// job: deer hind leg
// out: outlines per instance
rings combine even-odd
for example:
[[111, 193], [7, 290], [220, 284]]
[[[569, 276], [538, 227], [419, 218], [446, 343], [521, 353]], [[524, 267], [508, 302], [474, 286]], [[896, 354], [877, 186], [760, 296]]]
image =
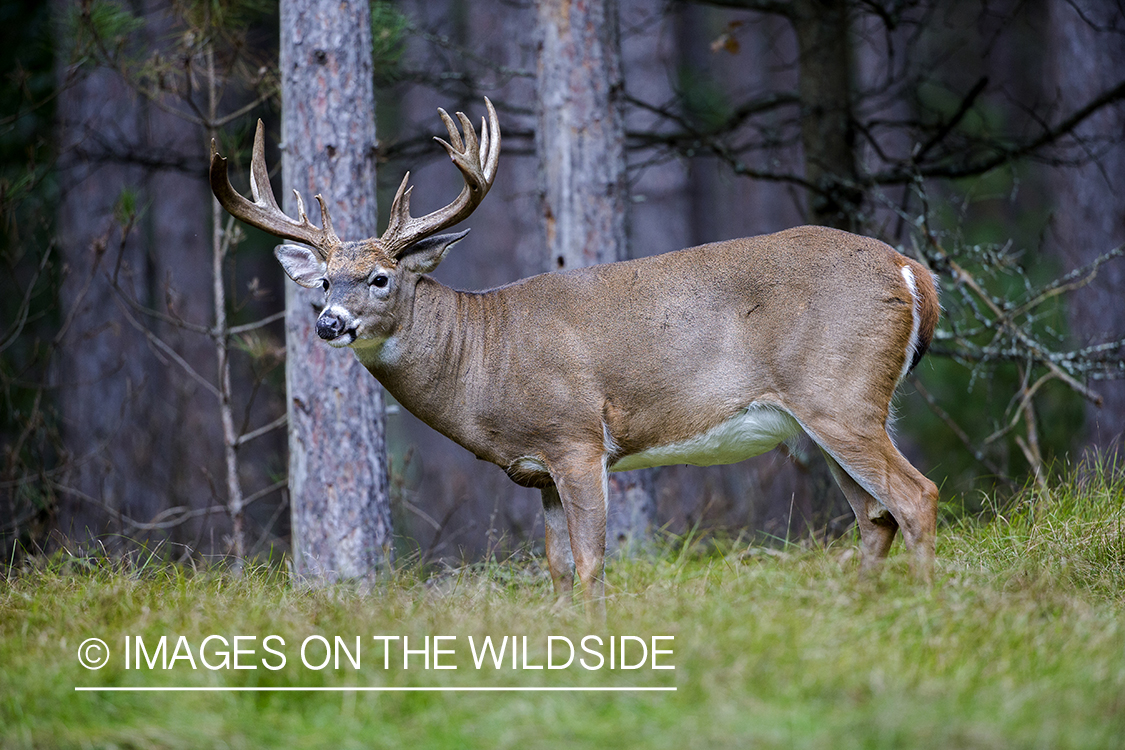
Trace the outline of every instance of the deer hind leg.
[[574, 560], [572, 553], [566, 514], [556, 486], [552, 485], [541, 489], [545, 518], [546, 557], [558, 603], [564, 603], [571, 597], [573, 588]]
[[588, 619], [605, 620], [604, 582], [604, 562], [606, 543], [606, 509], [607, 477], [603, 457], [598, 455], [591, 459], [571, 459], [552, 465], [552, 475], [564, 513], [576, 575], [582, 585], [585, 608]]
[[[867, 436], [847, 433], [834, 424], [814, 424], [806, 425], [810, 436], [843, 470], [858, 487], [887, 509], [903, 535], [905, 546], [912, 556], [912, 564], [917, 573], [925, 579], [931, 578], [935, 554], [938, 495], [936, 485], [917, 470], [899, 452], [882, 426], [870, 430]], [[841, 486], [860, 517], [860, 510], [849, 494], [850, 483], [845, 479]], [[872, 551], [877, 552], [882, 544], [877, 532], [872, 540]], [[856, 497], [863, 501], [864, 515], [870, 520], [866, 498]], [[893, 532], [887, 536], [886, 545], [893, 537]]]
[[823, 448], [822, 453], [835, 480], [842, 490], [856, 517], [861, 539], [861, 549], [860, 572], [864, 575], [874, 573], [888, 554], [898, 528], [897, 523], [884, 506], [858, 484]]

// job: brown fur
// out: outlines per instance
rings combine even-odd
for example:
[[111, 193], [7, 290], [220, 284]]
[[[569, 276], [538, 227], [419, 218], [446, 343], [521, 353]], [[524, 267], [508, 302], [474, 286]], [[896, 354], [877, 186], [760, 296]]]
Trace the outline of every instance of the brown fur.
[[[482, 458], [502, 466], [517, 483], [544, 488], [545, 509], [556, 495], [560, 504], [548, 545], [548, 561], [573, 560], [591, 603], [600, 598], [605, 518], [603, 468], [626, 456], [692, 439], [724, 423], [751, 405], [773, 405], [791, 414], [824, 451], [860, 522], [865, 570], [879, 563], [899, 525], [923, 570], [932, 564], [937, 489], [899, 454], [885, 432], [889, 406], [910, 347], [915, 301], [899, 269], [911, 266], [919, 296], [919, 352], [931, 339], [938, 309], [933, 279], [921, 266], [875, 240], [821, 227], [801, 227], [772, 235], [728, 241], [642, 259], [537, 276], [482, 293], [456, 292], [406, 268], [396, 268], [397, 296], [378, 310], [366, 308], [358, 282], [332, 281], [358, 295], [349, 304], [360, 322], [356, 355], [406, 409]], [[568, 573], [551, 568], [560, 596], [570, 590]], [[559, 531], [564, 514], [569, 532], [564, 540]]]
[[[819, 445], [857, 517], [862, 543], [862, 569], [871, 569], [885, 557], [898, 527], [922, 572], [929, 571], [934, 559], [937, 489], [898, 452], [885, 431], [891, 399], [911, 352], [915, 365], [931, 341], [939, 310], [932, 275], [881, 242], [829, 228], [800, 227], [771, 235], [723, 242], [636, 260], [532, 277], [485, 293], [458, 293], [423, 275], [434, 269], [461, 235], [433, 236], [468, 216], [493, 183], [501, 144], [496, 112], [488, 100], [490, 147], [482, 149], [465, 117], [463, 144], [452, 119], [442, 112], [453, 145], [442, 142], [467, 184], [454, 203], [421, 219], [410, 218], [407, 179], [398, 190], [383, 238], [341, 243], [321, 201], [323, 229], [283, 216], [273, 198], [264, 161], [263, 127], [256, 131], [251, 175], [259, 198], [252, 203], [234, 191], [227, 178], [225, 160], [213, 153], [211, 186], [226, 210], [259, 228], [315, 247], [283, 245], [274, 252], [295, 282], [328, 292], [317, 332], [337, 346], [351, 346], [362, 363], [408, 410], [482, 459], [499, 464], [516, 482], [543, 488], [548, 563], [559, 598], [571, 593], [574, 570], [582, 581], [588, 610], [603, 614], [607, 467], [632, 456], [634, 462], [737, 460], [748, 452], [768, 449], [792, 423], [777, 410], [785, 411]], [[900, 270], [906, 265], [913, 272], [918, 303]], [[911, 341], [917, 308], [917, 341]]]

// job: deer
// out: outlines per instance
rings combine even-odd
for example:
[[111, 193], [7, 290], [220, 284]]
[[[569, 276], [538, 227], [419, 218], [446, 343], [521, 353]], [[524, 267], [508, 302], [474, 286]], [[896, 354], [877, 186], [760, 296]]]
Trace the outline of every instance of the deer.
[[274, 251], [288, 277], [305, 288], [323, 287], [326, 299], [315, 324], [318, 336], [333, 347], [347, 348], [406, 410], [482, 459], [498, 465], [519, 485], [541, 489], [545, 521], [545, 555], [558, 603], [572, 600], [577, 574], [587, 615], [605, 618], [607, 473], [673, 464], [731, 464], [763, 453], [804, 432], [820, 450], [857, 519], [861, 574], [878, 571], [900, 529], [913, 568], [928, 579], [934, 566], [938, 489], [898, 451], [888, 431], [892, 397], [931, 343], [940, 308], [935, 278], [925, 267], [880, 241], [831, 228], [803, 226], [767, 235], [723, 241], [653, 256], [538, 275], [487, 291], [456, 291], [428, 276], [468, 233], [438, 234], [466, 219], [488, 194], [497, 173], [502, 138], [495, 108], [488, 98], [479, 139], [468, 116], [438, 110], [449, 140], [435, 137], [462, 175], [465, 187], [449, 205], [420, 218], [410, 216], [409, 171], [394, 196], [386, 230], [378, 237], [343, 242], [334, 232], [326, 201], [317, 194], [322, 226], [310, 222], [298, 191], [296, 220], [281, 211], [275, 199], [265, 163], [262, 122], [256, 128], [250, 170], [251, 201], [234, 189], [213, 141], [209, 183], [220, 204], [235, 218], [287, 241]]

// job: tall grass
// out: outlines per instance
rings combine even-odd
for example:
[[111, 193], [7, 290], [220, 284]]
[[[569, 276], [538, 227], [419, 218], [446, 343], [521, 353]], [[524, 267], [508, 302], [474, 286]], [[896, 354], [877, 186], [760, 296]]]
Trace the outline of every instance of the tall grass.
[[952, 562], [968, 570], [990, 573], [1011, 587], [1028, 585], [1072, 589], [1121, 604], [1125, 589], [1125, 469], [1102, 458], [1092, 457], [1077, 464], [1063, 467], [1061, 478], [1047, 489], [1032, 486], [1002, 505], [994, 501], [987, 504], [984, 520], [965, 518], [951, 527], [943, 540], [953, 554]]
[[[821, 549], [713, 548], [682, 539], [647, 558], [613, 561], [608, 571], [610, 624], [591, 627], [575, 608], [554, 608], [549, 577], [532, 558], [447, 570], [400, 569], [367, 590], [346, 586], [318, 590], [291, 581], [277, 568], [260, 567], [236, 579], [218, 571], [194, 571], [144, 558], [128, 562], [58, 557], [13, 573], [0, 589], [0, 746], [9, 747], [195, 748], [200, 747], [709, 747], [1100, 748], [1125, 746], [1125, 557], [1122, 546], [1125, 483], [1121, 473], [1096, 464], [1072, 471], [1047, 493], [1030, 491], [983, 519], [958, 520], [940, 531], [938, 579], [932, 587], [914, 582], [897, 554], [880, 580], [859, 581], [849, 541]], [[574, 643], [588, 635], [672, 635], [671, 670], [475, 669], [467, 638], [527, 636], [532, 664], [544, 663], [547, 636], [568, 636]], [[141, 636], [147, 646], [182, 635], [195, 647], [210, 634], [257, 636], [257, 662], [262, 636], [283, 636], [289, 661], [282, 670], [193, 670], [182, 661], [171, 669], [125, 669], [119, 652], [126, 636]], [[445, 687], [676, 687], [676, 692], [75, 693], [74, 686]], [[451, 670], [422, 669], [419, 656], [404, 670], [399, 650], [386, 671], [373, 635], [409, 636], [413, 648], [426, 636], [454, 635]], [[363, 667], [308, 669], [298, 659], [299, 643], [314, 634], [363, 638]], [[116, 656], [100, 671], [85, 670], [76, 659], [78, 644], [92, 636], [104, 638]]]

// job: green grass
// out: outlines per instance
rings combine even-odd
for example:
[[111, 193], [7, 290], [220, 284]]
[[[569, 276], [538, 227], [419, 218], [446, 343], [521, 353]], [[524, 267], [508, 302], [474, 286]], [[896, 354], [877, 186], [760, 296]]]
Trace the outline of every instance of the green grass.
[[[239, 579], [164, 565], [55, 558], [0, 581], [0, 747], [232, 747], [528, 747], [1003, 748], [1104, 748], [1125, 746], [1125, 478], [1096, 468], [1066, 479], [1049, 494], [1029, 492], [988, 520], [953, 521], [939, 532], [939, 570], [932, 588], [913, 581], [898, 554], [877, 581], [858, 581], [850, 539], [824, 549], [669, 548], [649, 558], [611, 564], [609, 626], [588, 626], [576, 610], [552, 610], [549, 579], [534, 560], [476, 565], [436, 574], [406, 569], [366, 593], [345, 586], [319, 591], [292, 584], [277, 570], [255, 569]], [[547, 635], [566, 635], [576, 643], [586, 633], [675, 637], [669, 670], [538, 670], [474, 668], [466, 637], [528, 636], [531, 663], [542, 663]], [[192, 670], [183, 659], [171, 670], [125, 670], [121, 653], [125, 636], [142, 636], [147, 646], [184, 635], [194, 649], [210, 634], [258, 636], [250, 663], [261, 664], [263, 636], [282, 635], [288, 664], [281, 670]], [[510, 693], [429, 692], [85, 693], [74, 686], [673, 686], [676, 692]], [[443, 663], [458, 664], [458, 670], [402, 669], [400, 649], [388, 671], [372, 635], [410, 635], [413, 647], [426, 635], [455, 635]], [[312, 635], [363, 637], [360, 668], [310, 670], [300, 663], [299, 642]], [[89, 672], [76, 661], [80, 641], [101, 636], [114, 652], [107, 667]]]

